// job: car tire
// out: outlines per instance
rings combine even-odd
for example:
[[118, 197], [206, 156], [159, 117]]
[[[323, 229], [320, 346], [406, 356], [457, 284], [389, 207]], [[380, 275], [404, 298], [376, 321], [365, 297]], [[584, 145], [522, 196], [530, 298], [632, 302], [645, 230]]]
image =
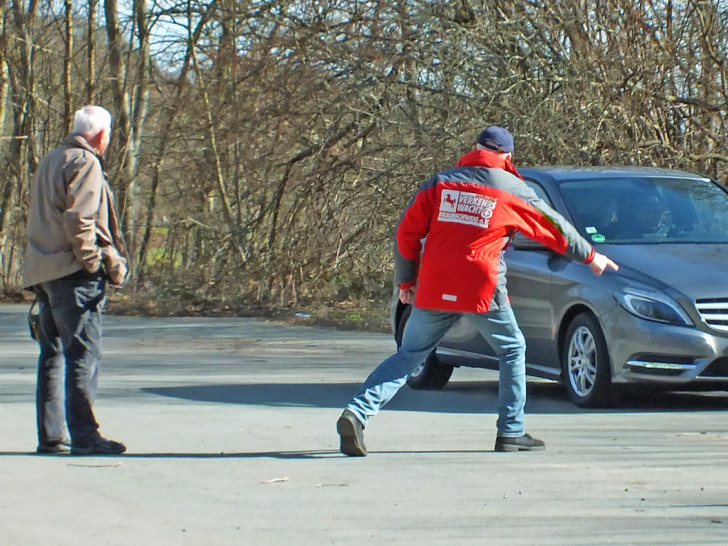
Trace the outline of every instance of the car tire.
[[[407, 385], [411, 388], [418, 390], [437, 390], [443, 388], [448, 382], [453, 372], [454, 366], [441, 363], [434, 349], [428, 356], [423, 363], [418, 366], [409, 376], [407, 380]], [[398, 348], [400, 347], [405, 327], [411, 313], [412, 306], [408, 305], [402, 312], [397, 327], [395, 338]]]
[[602, 331], [596, 318], [590, 313], [581, 313], [574, 318], [567, 329], [562, 352], [562, 375], [569, 397], [574, 404], [583, 408], [592, 408], [603, 407], [611, 405], [614, 395], [611, 380], [611, 367], [607, 345]]

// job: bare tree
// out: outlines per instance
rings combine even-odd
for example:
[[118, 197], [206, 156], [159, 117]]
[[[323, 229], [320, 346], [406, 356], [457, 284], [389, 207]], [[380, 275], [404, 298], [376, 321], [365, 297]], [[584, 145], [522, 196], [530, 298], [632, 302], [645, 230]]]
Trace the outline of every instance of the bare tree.
[[114, 113], [114, 137], [108, 167], [123, 213], [123, 226], [135, 259], [136, 289], [188, 300], [243, 301], [252, 306], [291, 306], [317, 300], [386, 299], [390, 284], [392, 233], [398, 214], [422, 179], [454, 162], [486, 124], [508, 125], [516, 136], [518, 164], [640, 164], [690, 168], [726, 181], [728, 17], [721, 1], [627, 0], [454, 1], [422, 0], [237, 0], [134, 0], [127, 14], [115, 0], [103, 0], [104, 30], [96, 33], [98, 0], [91, 0], [83, 16], [48, 0], [34, 0], [4, 9], [0, 37], [0, 89], [8, 98], [1, 101], [0, 251], [5, 291], [18, 276], [25, 191], [36, 158], [62, 138], [72, 106], [82, 102], [74, 82], [85, 84], [85, 100], [107, 105]]
[[64, 34], [65, 42], [65, 51], [63, 63], [63, 75], [64, 103], [63, 120], [66, 133], [70, 133], [72, 126], [72, 111], [73, 113], [72, 98], [73, 94], [72, 87], [71, 65], [74, 46], [73, 37], [74, 33], [73, 18], [73, 5], [72, 0], [65, 0], [65, 30]]

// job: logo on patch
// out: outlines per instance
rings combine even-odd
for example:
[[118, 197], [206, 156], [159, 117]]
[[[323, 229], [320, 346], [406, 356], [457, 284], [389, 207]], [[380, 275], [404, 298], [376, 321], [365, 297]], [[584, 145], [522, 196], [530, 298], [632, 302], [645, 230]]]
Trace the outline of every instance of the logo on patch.
[[457, 211], [457, 205], [459, 197], [460, 192], [452, 190], [443, 190], [441, 196], [441, 202], [440, 211], [455, 212]]

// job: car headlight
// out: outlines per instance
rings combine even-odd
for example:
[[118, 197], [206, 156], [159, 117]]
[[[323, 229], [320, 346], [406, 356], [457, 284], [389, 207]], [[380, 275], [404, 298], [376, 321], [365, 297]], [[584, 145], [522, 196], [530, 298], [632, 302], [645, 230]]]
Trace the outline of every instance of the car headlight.
[[642, 319], [659, 322], [686, 326], [690, 326], [694, 324], [689, 317], [676, 301], [660, 293], [627, 289], [616, 293], [615, 292], [614, 297], [621, 306], [630, 313]]

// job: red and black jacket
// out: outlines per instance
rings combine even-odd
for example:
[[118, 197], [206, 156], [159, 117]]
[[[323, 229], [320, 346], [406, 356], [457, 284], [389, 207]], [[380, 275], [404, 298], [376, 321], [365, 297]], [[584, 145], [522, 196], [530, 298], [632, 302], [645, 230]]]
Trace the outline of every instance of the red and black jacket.
[[415, 304], [418, 308], [460, 312], [484, 312], [508, 305], [506, 286], [506, 268], [503, 253], [515, 230], [574, 260], [589, 263], [595, 251], [569, 222], [544, 202], [524, 183], [511, 163], [499, 154], [482, 149], [465, 154], [454, 168], [437, 174], [424, 182], [404, 212], [397, 227], [395, 251], [396, 281], [402, 289], [417, 285]]

